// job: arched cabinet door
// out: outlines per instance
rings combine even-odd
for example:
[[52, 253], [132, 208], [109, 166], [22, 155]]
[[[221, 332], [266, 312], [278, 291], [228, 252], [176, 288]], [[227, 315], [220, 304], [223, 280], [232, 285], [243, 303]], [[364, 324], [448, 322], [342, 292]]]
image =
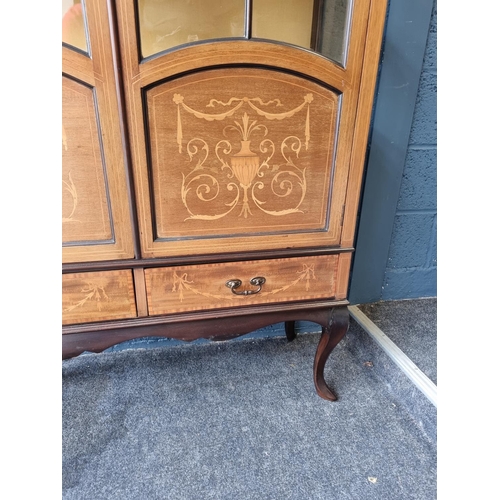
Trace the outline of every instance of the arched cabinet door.
[[[337, 248], [352, 246], [356, 209], [383, 23], [384, 1], [354, 0], [346, 25], [345, 59], [338, 63], [312, 50], [283, 42], [251, 38], [248, 27], [239, 28], [234, 16], [226, 29], [221, 20], [221, 30], [201, 36], [188, 34], [187, 42], [155, 53], [154, 40], [161, 43], [161, 35], [148, 43], [143, 24], [147, 21], [155, 27], [163, 22], [157, 13], [143, 11], [145, 1], [116, 2], [121, 45], [122, 69], [128, 116], [128, 126], [135, 185], [142, 257], [154, 257], [312, 247]], [[191, 31], [180, 23], [169, 35]], [[267, 33], [261, 17], [258, 26]], [[233, 38], [228, 38], [229, 29], [235, 29]], [[149, 1], [150, 7], [161, 2]]]
[[62, 249], [63, 263], [97, 261], [129, 258], [134, 256], [129, 203], [127, 195], [127, 188], [114, 67], [107, 6], [106, 0], [88, 0], [80, 2], [63, 1], [62, 46]]

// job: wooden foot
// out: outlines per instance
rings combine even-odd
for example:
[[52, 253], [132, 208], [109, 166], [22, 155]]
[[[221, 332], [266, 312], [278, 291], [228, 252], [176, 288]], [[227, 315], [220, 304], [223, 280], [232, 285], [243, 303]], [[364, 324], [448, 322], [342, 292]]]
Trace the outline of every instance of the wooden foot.
[[316, 353], [314, 363], [313, 373], [316, 390], [319, 396], [326, 400], [333, 401], [337, 400], [337, 396], [334, 393], [327, 385], [324, 379], [324, 368], [327, 360], [333, 349], [337, 345], [347, 332], [349, 324], [349, 313], [346, 306], [340, 306], [332, 309], [327, 327], [323, 327], [322, 332]]
[[295, 322], [293, 321], [286, 321], [285, 324], [285, 331], [288, 341], [293, 341], [296, 337], [295, 326]]

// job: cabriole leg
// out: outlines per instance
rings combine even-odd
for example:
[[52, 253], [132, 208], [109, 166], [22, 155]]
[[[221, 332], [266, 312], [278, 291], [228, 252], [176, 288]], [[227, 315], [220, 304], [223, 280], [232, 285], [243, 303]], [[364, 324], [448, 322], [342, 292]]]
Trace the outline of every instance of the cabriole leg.
[[324, 379], [324, 368], [327, 360], [333, 349], [337, 345], [347, 332], [349, 323], [349, 313], [346, 305], [332, 309], [327, 326], [322, 328], [322, 333], [315, 356], [313, 372], [315, 385], [318, 395], [324, 399], [331, 401], [337, 400], [337, 396], [334, 393], [327, 385]]
[[296, 337], [295, 326], [295, 322], [293, 321], [286, 321], [285, 324], [285, 331], [288, 341], [293, 341]]

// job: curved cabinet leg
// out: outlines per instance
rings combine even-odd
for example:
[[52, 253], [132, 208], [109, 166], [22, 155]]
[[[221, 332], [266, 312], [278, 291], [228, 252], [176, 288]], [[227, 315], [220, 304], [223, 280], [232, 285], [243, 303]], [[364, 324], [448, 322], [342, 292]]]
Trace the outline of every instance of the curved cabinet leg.
[[285, 331], [288, 341], [292, 341], [296, 338], [295, 325], [295, 321], [286, 321], [285, 324]]
[[337, 345], [347, 332], [349, 324], [349, 314], [347, 306], [337, 307], [332, 309], [327, 326], [322, 328], [322, 333], [315, 356], [313, 373], [316, 390], [319, 396], [326, 400], [333, 401], [337, 400], [337, 396], [334, 393], [327, 385], [324, 379], [324, 368], [327, 360], [333, 349]]

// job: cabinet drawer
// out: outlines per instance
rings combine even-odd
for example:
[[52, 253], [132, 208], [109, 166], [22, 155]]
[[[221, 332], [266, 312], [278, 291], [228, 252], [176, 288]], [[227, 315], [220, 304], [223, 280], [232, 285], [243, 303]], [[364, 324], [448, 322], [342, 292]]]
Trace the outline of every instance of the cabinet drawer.
[[[249, 305], [326, 298], [334, 298], [336, 294], [338, 255], [237, 262], [233, 263], [198, 265], [146, 269], [145, 273], [149, 315], [168, 314], [189, 311], [244, 306]], [[225, 284], [230, 280], [241, 280], [241, 285], [233, 290], [247, 295], [237, 295]], [[264, 277], [266, 282], [261, 285], [261, 290], [257, 291], [260, 285], [251, 285], [250, 280], [257, 277]]]
[[132, 274], [132, 270], [120, 270], [116, 271], [63, 274], [62, 279], [62, 325], [128, 318], [137, 317]]

